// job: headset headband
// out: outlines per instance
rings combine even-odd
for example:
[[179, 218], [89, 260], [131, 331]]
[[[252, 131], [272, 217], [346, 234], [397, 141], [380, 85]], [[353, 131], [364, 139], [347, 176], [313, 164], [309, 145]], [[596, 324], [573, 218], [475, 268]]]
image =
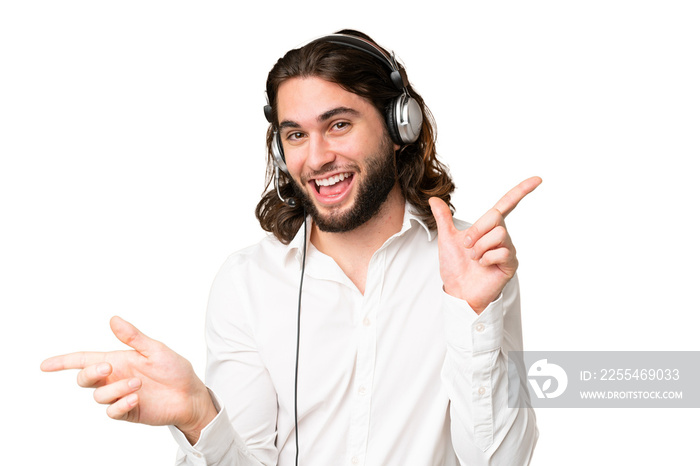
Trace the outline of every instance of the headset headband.
[[376, 45], [369, 41], [360, 37], [344, 34], [331, 34], [311, 41], [310, 43], [325, 42], [348, 46], [364, 52], [368, 53], [383, 62], [391, 71], [391, 79], [396, 88], [407, 93], [408, 80], [406, 74], [398, 65], [393, 54], [389, 55]]

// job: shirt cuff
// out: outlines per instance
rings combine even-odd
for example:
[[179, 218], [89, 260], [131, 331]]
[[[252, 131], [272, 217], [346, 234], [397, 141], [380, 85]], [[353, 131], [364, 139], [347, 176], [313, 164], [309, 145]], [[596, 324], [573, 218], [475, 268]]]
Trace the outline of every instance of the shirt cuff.
[[468, 351], [474, 354], [493, 351], [501, 347], [503, 336], [503, 292], [478, 315], [467, 302], [443, 292], [443, 304], [447, 343], [464, 351]]
[[175, 426], [168, 426], [175, 440], [180, 448], [180, 456], [185, 455], [188, 460], [187, 464], [194, 464], [198, 465], [215, 464], [236, 444], [242, 445], [242, 441], [234, 430], [228, 418], [224, 405], [212, 390], [208, 389], [218, 414], [201, 432], [200, 437], [195, 445], [191, 445], [183, 433]]

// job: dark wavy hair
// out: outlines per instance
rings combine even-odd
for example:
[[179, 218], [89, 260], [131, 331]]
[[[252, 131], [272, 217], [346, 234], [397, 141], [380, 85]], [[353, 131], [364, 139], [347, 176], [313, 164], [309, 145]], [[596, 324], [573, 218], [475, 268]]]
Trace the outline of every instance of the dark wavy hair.
[[[293, 49], [280, 58], [268, 75], [266, 86], [271, 112], [272, 122], [267, 132], [267, 149], [268, 159], [265, 191], [256, 208], [256, 216], [263, 230], [273, 233], [283, 244], [288, 244], [293, 238], [303, 222], [304, 210], [299, 201], [293, 208], [280, 200], [273, 186], [274, 168], [271, 146], [274, 130], [277, 124], [277, 92], [282, 83], [291, 78], [317, 77], [339, 85], [344, 89], [368, 100], [384, 116], [391, 102], [402, 93], [391, 82], [389, 69], [382, 61], [366, 52], [340, 44], [321, 41], [314, 41], [298, 49]], [[437, 228], [428, 201], [429, 197], [438, 197], [445, 201], [454, 212], [450, 199], [455, 186], [446, 166], [438, 160], [435, 146], [437, 129], [432, 115], [419, 94], [409, 85], [406, 89], [419, 104], [424, 115], [420, 136], [416, 142], [402, 146], [397, 152], [396, 161], [398, 180], [404, 198], [415, 207], [417, 215], [432, 229]], [[287, 175], [281, 172], [279, 183], [280, 192], [284, 198], [294, 197], [293, 180]], [[340, 30], [338, 34], [353, 35], [375, 43], [369, 36], [354, 30]]]

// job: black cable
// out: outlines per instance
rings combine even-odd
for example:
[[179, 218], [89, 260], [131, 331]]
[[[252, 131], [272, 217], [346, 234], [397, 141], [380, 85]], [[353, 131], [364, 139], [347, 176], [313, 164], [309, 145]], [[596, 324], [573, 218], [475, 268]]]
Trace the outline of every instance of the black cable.
[[307, 230], [306, 213], [304, 208], [304, 230], [303, 249], [301, 275], [299, 288], [298, 303], [297, 328], [296, 356], [295, 365], [294, 394], [294, 413], [295, 435], [296, 452], [295, 461], [295, 465], [298, 466], [299, 450], [298, 427], [297, 395], [298, 381], [299, 356], [300, 338], [300, 328], [301, 306], [302, 291], [305, 267], [307, 247]]

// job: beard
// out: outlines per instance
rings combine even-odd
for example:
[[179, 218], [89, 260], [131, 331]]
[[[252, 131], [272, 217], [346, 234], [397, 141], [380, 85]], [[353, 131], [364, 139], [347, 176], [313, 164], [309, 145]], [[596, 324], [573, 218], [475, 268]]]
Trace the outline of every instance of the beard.
[[321, 231], [335, 233], [351, 231], [365, 223], [378, 213], [397, 181], [397, 176], [393, 146], [387, 134], [376, 153], [366, 158], [363, 180], [356, 186], [355, 200], [349, 210], [343, 211], [334, 211], [326, 215], [322, 215], [308, 194], [298, 186], [296, 180], [292, 184], [296, 198], [301, 200], [302, 205]]

